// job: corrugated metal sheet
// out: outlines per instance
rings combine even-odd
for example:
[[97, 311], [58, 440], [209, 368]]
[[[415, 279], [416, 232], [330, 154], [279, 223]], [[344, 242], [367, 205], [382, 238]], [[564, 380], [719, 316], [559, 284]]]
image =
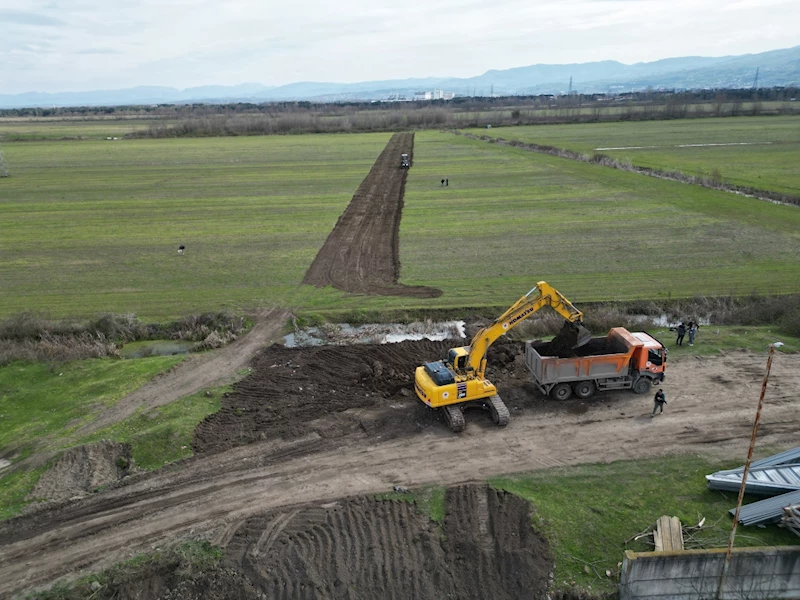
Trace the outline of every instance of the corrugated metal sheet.
[[[742, 506], [739, 516], [739, 523], [743, 525], [751, 525], [775, 523], [780, 521], [785, 507], [800, 503], [800, 490], [798, 490]], [[735, 514], [735, 509], [729, 511], [733, 517]]]
[[[746, 484], [746, 493], [770, 496], [800, 489], [800, 447], [759, 460], [752, 463]], [[728, 491], [738, 491], [744, 467], [734, 469], [720, 471], [706, 476], [710, 489]]]
[[[751, 469], [756, 468], [763, 468], [781, 465], [800, 464], [800, 447], [791, 449], [751, 463]], [[743, 466], [735, 469], [720, 471], [716, 473], [739, 473], [743, 472], [744, 468]]]
[[[786, 465], [757, 469], [751, 468], [746, 483], [746, 493], [770, 496], [800, 489], [800, 465]], [[709, 488], [718, 490], [731, 491], [738, 491], [741, 484], [742, 472], [729, 472], [716, 473], [706, 476]]]

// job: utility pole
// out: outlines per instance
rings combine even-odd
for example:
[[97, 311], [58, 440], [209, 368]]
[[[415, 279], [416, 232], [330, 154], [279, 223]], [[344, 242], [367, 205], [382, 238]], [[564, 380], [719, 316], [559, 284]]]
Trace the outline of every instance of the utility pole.
[[757, 436], [766, 391], [776, 346], [781, 346], [783, 342], [778, 342], [770, 344], [766, 368], [753, 426], [750, 443], [746, 460], [743, 470], [737, 503], [734, 516], [731, 533], [729, 540], [717, 591], [717, 600], [722, 600], [725, 582], [730, 566], [731, 557], [744, 494], [745, 494], [747, 477], [749, 472]]
[[760, 67], [757, 67], [757, 68], [752, 88], [756, 90], [758, 89], [758, 80]]

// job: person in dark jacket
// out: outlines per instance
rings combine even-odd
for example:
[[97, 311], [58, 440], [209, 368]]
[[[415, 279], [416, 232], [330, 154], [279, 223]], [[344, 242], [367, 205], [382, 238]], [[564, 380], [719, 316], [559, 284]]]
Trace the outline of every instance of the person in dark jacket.
[[659, 414], [663, 413], [663, 406], [667, 403], [663, 389], [659, 388], [655, 395], [654, 400], [654, 406], [652, 416], [656, 416], [656, 411], [659, 410]]
[[682, 345], [683, 340], [686, 333], [686, 328], [685, 324], [682, 322], [678, 325], [677, 330], [677, 337], [676, 344], [678, 345]]

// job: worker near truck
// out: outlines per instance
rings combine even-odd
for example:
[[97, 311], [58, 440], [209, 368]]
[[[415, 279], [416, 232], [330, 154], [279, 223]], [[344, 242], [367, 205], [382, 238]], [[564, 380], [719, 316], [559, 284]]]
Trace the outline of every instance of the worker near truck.
[[677, 328], [677, 337], [676, 344], [682, 346], [683, 339], [686, 333], [686, 326], [682, 321]]
[[659, 414], [663, 413], [663, 406], [667, 403], [663, 389], [659, 388], [655, 395], [654, 400], [654, 406], [652, 416], [656, 416], [656, 411], [659, 410]]

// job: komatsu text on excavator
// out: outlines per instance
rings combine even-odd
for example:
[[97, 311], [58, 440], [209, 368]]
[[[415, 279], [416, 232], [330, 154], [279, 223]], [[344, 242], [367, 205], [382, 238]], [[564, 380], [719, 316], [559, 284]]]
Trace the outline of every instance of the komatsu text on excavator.
[[489, 410], [494, 422], [501, 426], [507, 425], [510, 418], [509, 412], [497, 393], [497, 389], [485, 376], [487, 350], [497, 339], [545, 306], [551, 307], [566, 319], [564, 326], [552, 343], [572, 348], [581, 346], [591, 341], [591, 334], [582, 324], [583, 315], [559, 292], [544, 281], [540, 282], [490, 325], [482, 329], [474, 336], [469, 345], [450, 349], [446, 360], [427, 363], [417, 368], [415, 374], [415, 388], [418, 398], [432, 408], [441, 408], [448, 424], [454, 432], [461, 432], [465, 427], [463, 409], [476, 405]]

